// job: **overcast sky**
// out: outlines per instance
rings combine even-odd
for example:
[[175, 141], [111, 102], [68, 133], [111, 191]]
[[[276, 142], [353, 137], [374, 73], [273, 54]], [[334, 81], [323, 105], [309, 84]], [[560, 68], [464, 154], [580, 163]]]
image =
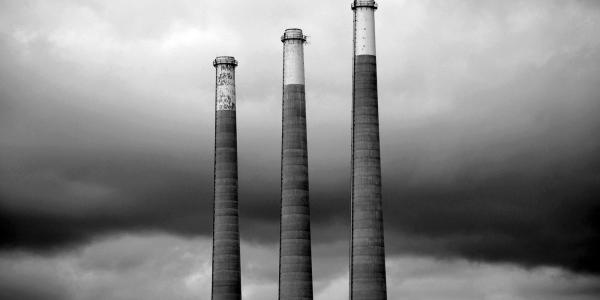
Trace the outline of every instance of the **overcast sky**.
[[[0, 299], [110, 299], [210, 299], [214, 108], [214, 56], [233, 55], [240, 61], [236, 71], [243, 291], [245, 300], [276, 299], [279, 209], [282, 65], [281, 35], [286, 27], [300, 27], [309, 37], [305, 59], [315, 299], [346, 299], [348, 288], [349, 195], [352, 58], [352, 13], [349, 0], [313, 1], [160, 1], [0, 0]], [[600, 134], [600, 2], [593, 0], [466, 1], [452, 0], [381, 0], [376, 15], [377, 53], [388, 286], [388, 299], [598, 299], [600, 292]]]

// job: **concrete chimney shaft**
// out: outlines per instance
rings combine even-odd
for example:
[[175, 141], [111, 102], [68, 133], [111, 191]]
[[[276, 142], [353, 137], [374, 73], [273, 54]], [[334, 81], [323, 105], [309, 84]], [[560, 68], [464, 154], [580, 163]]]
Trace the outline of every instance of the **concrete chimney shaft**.
[[305, 90], [303, 48], [306, 38], [300, 29], [293, 28], [285, 31], [281, 39], [283, 43], [283, 66], [282, 137], [281, 183], [280, 249], [279, 266], [279, 300], [304, 299], [313, 299], [312, 274], [309, 196], [306, 122]]
[[351, 5], [354, 12], [354, 52], [353, 77], [352, 169], [351, 214], [350, 277], [350, 300], [381, 300], [386, 299], [386, 283], [381, 182], [380, 151], [378, 109], [376, 58], [374, 13], [377, 6], [374, 1], [361, 1], [357, 0]]
[[219, 56], [212, 62], [216, 69], [215, 111], [215, 149], [214, 172], [214, 199], [212, 277], [212, 300], [236, 300], [241, 298], [240, 245], [238, 211], [238, 178], [237, 155], [236, 116], [235, 69], [237, 62], [233, 57], [225, 56]]

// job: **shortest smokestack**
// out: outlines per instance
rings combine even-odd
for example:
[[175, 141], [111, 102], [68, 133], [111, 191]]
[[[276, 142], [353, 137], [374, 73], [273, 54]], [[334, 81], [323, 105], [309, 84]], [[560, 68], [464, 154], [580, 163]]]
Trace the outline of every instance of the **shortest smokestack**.
[[312, 275], [309, 196], [305, 97], [304, 62], [304, 56], [303, 49], [306, 39], [301, 29], [292, 28], [286, 30], [281, 38], [283, 45], [283, 66], [282, 133], [281, 190], [281, 209], [279, 275], [279, 300], [313, 299]]
[[214, 172], [214, 204], [213, 237], [212, 278], [212, 300], [237, 300], [241, 298], [240, 245], [238, 211], [238, 179], [237, 156], [236, 113], [235, 68], [238, 62], [231, 56], [219, 56], [212, 62], [216, 69], [215, 111], [215, 149]]

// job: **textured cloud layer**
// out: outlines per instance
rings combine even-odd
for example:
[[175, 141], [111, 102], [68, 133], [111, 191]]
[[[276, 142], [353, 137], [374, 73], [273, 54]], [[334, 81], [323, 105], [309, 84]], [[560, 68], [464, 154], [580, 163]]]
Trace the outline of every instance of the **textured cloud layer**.
[[[94, 241], [83, 247], [64, 252], [55, 256], [33, 256], [19, 253], [5, 254], [0, 260], [0, 295], [4, 299], [25, 299], [82, 300], [105, 299], [121, 300], [136, 299], [210, 299], [210, 240], [203, 238], [186, 239], [163, 235], [120, 235]], [[462, 260], [438, 260], [430, 258], [404, 256], [388, 259], [389, 298], [398, 299], [556, 299], [574, 299], [579, 300], [596, 299], [600, 292], [597, 278], [575, 274], [556, 268], [542, 268], [529, 270], [509, 265], [477, 264]], [[242, 278], [244, 299], [255, 300], [277, 299], [277, 244], [259, 245], [244, 242], [242, 246]], [[315, 299], [330, 300], [347, 299], [348, 274], [345, 264], [347, 258], [339, 255], [346, 245], [331, 245], [315, 248], [317, 256], [314, 262]]]

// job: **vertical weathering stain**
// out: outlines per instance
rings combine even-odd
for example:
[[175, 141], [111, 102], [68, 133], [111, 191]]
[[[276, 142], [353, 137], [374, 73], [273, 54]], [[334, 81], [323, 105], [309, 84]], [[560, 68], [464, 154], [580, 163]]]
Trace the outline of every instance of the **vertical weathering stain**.
[[306, 121], [303, 49], [305, 38], [300, 29], [287, 29], [282, 37], [284, 45], [284, 79], [283, 91], [281, 185], [281, 194], [279, 284], [279, 299], [313, 299], [311, 252], [308, 171]]
[[384, 239], [383, 226], [381, 182], [380, 153], [377, 87], [374, 24], [374, 12], [376, 5], [374, 1], [356, 1], [351, 5], [354, 12], [354, 38], [353, 99], [352, 152], [351, 242], [350, 249], [350, 298], [354, 300], [379, 300], [387, 298], [386, 287]]
[[214, 196], [212, 279], [212, 300], [226, 300], [241, 299], [240, 245], [238, 211], [238, 185], [237, 152], [235, 95], [235, 68], [238, 62], [232, 57], [217, 57], [213, 63], [216, 69], [216, 77], [215, 108], [216, 112], [215, 127]]

